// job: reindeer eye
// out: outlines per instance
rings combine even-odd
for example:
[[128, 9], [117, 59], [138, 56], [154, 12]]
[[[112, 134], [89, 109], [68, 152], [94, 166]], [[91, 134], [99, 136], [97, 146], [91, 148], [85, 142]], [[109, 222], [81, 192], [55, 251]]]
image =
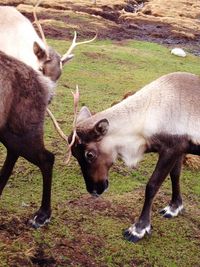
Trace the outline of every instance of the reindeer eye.
[[85, 153], [85, 157], [88, 162], [92, 162], [96, 157], [96, 154], [92, 151], [86, 151]]

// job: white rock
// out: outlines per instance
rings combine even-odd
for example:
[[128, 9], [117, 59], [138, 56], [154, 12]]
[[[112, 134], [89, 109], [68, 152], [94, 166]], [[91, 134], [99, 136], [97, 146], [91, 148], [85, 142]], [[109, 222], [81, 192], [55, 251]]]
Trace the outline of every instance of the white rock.
[[186, 57], [186, 53], [183, 49], [179, 48], [175, 48], [171, 50], [171, 54], [182, 57]]

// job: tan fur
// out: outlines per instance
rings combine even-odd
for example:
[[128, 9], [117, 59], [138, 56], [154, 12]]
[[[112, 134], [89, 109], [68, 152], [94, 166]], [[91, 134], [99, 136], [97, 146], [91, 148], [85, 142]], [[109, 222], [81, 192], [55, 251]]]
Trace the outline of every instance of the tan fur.
[[150, 143], [153, 136], [164, 133], [170, 135], [186, 136], [194, 143], [200, 144], [200, 77], [189, 73], [178, 72], [166, 75], [154, 81], [140, 90], [136, 93], [114, 106], [96, 114], [77, 124], [77, 131], [85, 133], [92, 129], [97, 122], [102, 119], [107, 119], [109, 123], [108, 132], [99, 144], [102, 152], [111, 155], [111, 150], [115, 154], [121, 155], [126, 164], [130, 166], [135, 166], [141, 159], [144, 152]]
[[33, 42], [37, 42], [41, 48], [46, 49], [44, 44], [37, 34], [29, 20], [13, 7], [8, 6], [4, 6], [0, 8], [0, 50], [6, 53], [11, 56], [13, 56], [27, 64], [36, 70], [38, 70], [41, 64], [41, 63], [36, 56], [33, 51]]
[[137, 128], [144, 131], [144, 136], [147, 137], [159, 132], [166, 131], [170, 134], [173, 128], [174, 134], [189, 134], [192, 139], [198, 139], [200, 143], [200, 132], [197, 130], [200, 129], [200, 107], [199, 103], [200, 95], [200, 78], [193, 74], [177, 72], [163, 76], [155, 81], [146, 86], [133, 95], [118, 104], [99, 113], [78, 124], [77, 128], [81, 130], [92, 128], [97, 121], [104, 118], [108, 119], [109, 123], [109, 132], [113, 132], [117, 128], [121, 128], [124, 133], [128, 129], [130, 131]]

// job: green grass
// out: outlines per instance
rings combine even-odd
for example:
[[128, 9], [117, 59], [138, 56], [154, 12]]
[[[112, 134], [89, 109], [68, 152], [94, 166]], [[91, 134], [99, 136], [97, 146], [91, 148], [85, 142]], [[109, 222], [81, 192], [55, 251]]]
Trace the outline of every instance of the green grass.
[[[30, 229], [26, 224], [26, 220], [30, 218], [40, 204], [42, 187], [41, 174], [37, 168], [22, 159], [18, 161], [13, 173], [2, 195], [0, 205], [0, 266], [37, 266], [37, 260], [42, 258], [45, 262], [41, 266], [145, 266], [164, 266], [169, 267], [200, 266], [200, 211], [199, 207], [200, 193], [200, 174], [185, 167], [182, 176], [182, 189], [186, 210], [183, 215], [172, 220], [165, 220], [158, 214], [158, 210], [164, 207], [170, 199], [171, 190], [169, 178], [164, 184], [155, 200], [152, 213], [153, 233], [150, 238], [146, 238], [137, 244], [133, 244], [124, 240], [122, 236], [122, 230], [130, 226], [138, 216], [141, 210], [143, 202], [145, 185], [152, 172], [155, 165], [157, 156], [152, 154], [145, 156], [138, 169], [133, 171], [125, 167], [121, 162], [117, 162], [110, 172], [110, 190], [97, 200], [92, 199], [87, 193], [79, 167], [73, 158], [68, 166], [65, 166], [66, 145], [54, 130], [51, 120], [47, 116], [45, 124], [45, 139], [46, 147], [54, 153], [56, 157], [53, 180], [52, 201], [53, 212], [51, 225], [37, 230]], [[120, 43], [108, 41], [98, 41], [94, 43], [76, 48], [75, 57], [65, 68], [57, 88], [55, 97], [50, 107], [65, 133], [69, 134], [72, 128], [73, 114], [73, 102], [71, 92], [78, 83], [81, 96], [80, 105], [87, 105], [91, 110], [96, 112], [109, 107], [113, 102], [121, 99], [124, 93], [131, 91], [135, 91], [160, 76], [175, 71], [185, 71], [200, 74], [200, 59], [189, 54], [186, 58], [179, 58], [171, 55], [168, 49], [160, 45], [145, 42], [131, 41]], [[49, 40], [49, 43], [61, 53], [65, 53], [70, 42]], [[0, 156], [1, 166], [5, 157], [5, 149], [1, 145]]]

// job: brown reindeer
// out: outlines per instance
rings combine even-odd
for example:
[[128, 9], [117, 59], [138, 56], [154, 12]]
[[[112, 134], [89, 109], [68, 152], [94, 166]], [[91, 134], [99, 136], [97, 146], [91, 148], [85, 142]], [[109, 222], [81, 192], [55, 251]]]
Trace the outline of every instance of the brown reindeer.
[[[55, 83], [59, 78], [62, 72], [63, 67], [67, 62], [73, 58], [74, 54], [71, 53], [75, 47], [80, 45], [89, 43], [95, 40], [97, 36], [97, 33], [93, 39], [88, 40], [80, 42], [76, 41], [77, 37], [77, 33], [75, 31], [73, 40], [71, 45], [65, 54], [61, 56], [61, 55], [52, 48], [48, 46], [41, 26], [38, 20], [36, 12], [37, 8], [41, 1], [39, 0], [33, 10], [33, 14], [38, 28], [40, 32], [42, 39], [39, 37], [30, 21], [17, 10], [16, 8], [8, 6], [0, 6], [0, 50], [8, 55], [12, 56], [30, 66], [35, 70], [40, 72], [51, 81]], [[53, 115], [47, 107], [47, 112], [54, 121]], [[54, 95], [54, 91], [52, 90], [49, 99], [49, 102]]]
[[51, 93], [51, 84], [48, 79], [25, 64], [1, 52], [0, 53], [0, 140], [7, 149], [7, 156], [0, 174], [0, 196], [10, 176], [14, 166], [19, 156], [23, 157], [40, 168], [43, 178], [43, 190], [41, 207], [36, 213], [33, 220], [31, 222], [34, 227], [38, 227], [49, 221], [51, 214], [51, 209], [50, 205], [51, 199], [51, 189], [52, 171], [54, 160], [54, 156], [52, 153], [45, 149], [43, 139], [43, 126], [46, 109]]
[[[75, 32], [73, 41], [67, 52], [62, 56], [50, 47], [47, 46], [41, 27], [37, 20], [36, 11], [34, 14], [37, 24], [43, 37], [43, 41], [39, 38], [32, 25], [22, 14], [12, 7], [0, 7], [0, 84], [0, 141], [7, 147], [7, 156], [0, 175], [0, 195], [1, 195], [11, 173], [15, 163], [20, 155], [39, 167], [43, 176], [43, 194], [41, 206], [31, 221], [32, 226], [37, 227], [43, 225], [49, 221], [51, 213], [51, 189], [52, 171], [54, 159], [54, 155], [44, 148], [43, 137], [43, 127], [45, 112], [46, 109], [52, 119], [60, 135], [67, 141], [67, 137], [62, 133], [53, 115], [47, 107], [47, 105], [53, 96], [56, 83], [61, 74], [63, 65], [73, 57], [72, 51], [78, 45], [88, 43], [94, 40], [96, 36], [91, 40], [80, 42], [76, 42], [77, 34]], [[40, 1], [37, 2], [37, 7]]]

